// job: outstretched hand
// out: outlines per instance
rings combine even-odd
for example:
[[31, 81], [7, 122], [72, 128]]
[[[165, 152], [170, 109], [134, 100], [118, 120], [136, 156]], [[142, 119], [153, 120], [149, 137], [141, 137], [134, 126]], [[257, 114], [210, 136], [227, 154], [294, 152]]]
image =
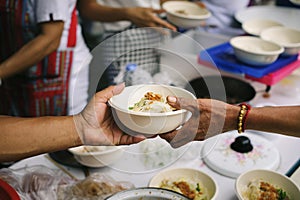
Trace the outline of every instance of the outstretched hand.
[[[192, 114], [191, 118], [180, 128], [171, 132], [164, 134], [159, 136], [164, 139], [170, 143], [172, 147], [176, 148], [186, 144], [192, 141], [200, 141], [216, 135], [225, 131], [231, 130], [235, 125], [236, 121], [231, 122], [231, 121], [226, 120], [226, 115], [237, 115], [239, 111], [239, 108], [233, 105], [228, 104], [221, 101], [210, 99], [201, 99], [193, 100], [181, 98], [173, 97], [168, 96], [167, 100], [170, 105], [178, 109], [185, 109], [191, 112]], [[226, 113], [229, 107], [233, 107], [230, 110], [236, 111], [231, 113]]]
[[176, 31], [176, 27], [172, 25], [166, 21], [160, 18], [157, 14], [159, 14], [165, 12], [164, 10], [160, 9], [147, 8], [139, 7], [131, 7], [133, 8], [128, 8], [128, 13], [130, 21], [136, 25], [138, 27], [157, 27], [166, 28], [171, 30]]
[[143, 136], [133, 136], [123, 133], [121, 129], [118, 127], [113, 118], [110, 107], [107, 104], [108, 100], [115, 95], [119, 94], [125, 87], [124, 83], [116, 86], [111, 86], [95, 94], [93, 98], [82, 112], [74, 116], [76, 127], [81, 139], [85, 145], [125, 145], [129, 144], [138, 143], [146, 138]]

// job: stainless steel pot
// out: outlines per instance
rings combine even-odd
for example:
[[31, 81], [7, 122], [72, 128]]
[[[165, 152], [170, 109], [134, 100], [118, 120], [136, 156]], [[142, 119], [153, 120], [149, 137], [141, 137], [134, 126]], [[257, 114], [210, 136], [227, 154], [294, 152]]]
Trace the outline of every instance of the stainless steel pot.
[[142, 188], [138, 188], [127, 190], [122, 191], [115, 194], [105, 199], [108, 200], [121, 200], [119, 199], [126, 200], [189, 200], [189, 199], [181, 194], [178, 193], [170, 190], [159, 188], [147, 187]]

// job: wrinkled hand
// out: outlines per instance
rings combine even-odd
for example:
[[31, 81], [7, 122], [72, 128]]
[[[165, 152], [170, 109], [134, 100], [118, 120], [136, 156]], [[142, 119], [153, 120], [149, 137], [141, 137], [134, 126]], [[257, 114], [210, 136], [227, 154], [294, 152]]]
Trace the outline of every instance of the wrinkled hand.
[[[237, 116], [239, 111], [239, 107], [225, 103], [221, 101], [210, 99], [201, 99], [193, 100], [181, 98], [173, 97], [168, 97], [167, 99], [169, 104], [174, 107], [178, 109], [185, 109], [191, 112], [192, 114], [191, 118], [179, 129], [159, 136], [164, 139], [170, 143], [172, 147], [176, 148], [186, 144], [192, 141], [200, 141], [216, 135], [225, 131], [232, 130], [235, 125], [236, 121], [230, 120], [226, 120], [226, 115]], [[225, 111], [230, 110], [230, 113]]]
[[116, 86], [111, 86], [95, 94], [93, 98], [82, 112], [74, 116], [74, 118], [77, 130], [81, 139], [85, 145], [123, 145], [137, 143], [145, 139], [145, 137], [141, 136], [134, 136], [128, 135], [122, 132], [116, 124], [114, 120], [112, 115], [111, 110], [107, 104], [108, 100], [113, 96], [120, 93], [124, 89], [125, 85], [121, 84]]
[[163, 9], [159, 9], [159, 10], [151, 8], [135, 7], [131, 7], [133, 8], [128, 8], [128, 14], [130, 21], [139, 27], [159, 27], [171, 29], [171, 30], [176, 31], [176, 27], [172, 25], [166, 21], [162, 19], [158, 16], [156, 15], [165, 12]]

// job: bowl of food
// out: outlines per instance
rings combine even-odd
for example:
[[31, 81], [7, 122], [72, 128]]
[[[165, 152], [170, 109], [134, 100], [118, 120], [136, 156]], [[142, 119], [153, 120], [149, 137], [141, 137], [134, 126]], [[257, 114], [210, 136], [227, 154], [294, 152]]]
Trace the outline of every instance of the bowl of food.
[[195, 3], [186, 1], [168, 1], [164, 3], [163, 3], [162, 7], [166, 12], [166, 16], [168, 21], [177, 26], [181, 28], [191, 28], [196, 27], [202, 25], [203, 21], [204, 21], [211, 16], [211, 14], [207, 9], [200, 6]]
[[288, 177], [273, 170], [261, 169], [255, 169], [243, 173], [239, 175], [235, 182], [235, 189], [237, 197], [241, 200], [248, 200], [271, 199], [280, 199], [285, 200], [300, 199], [300, 191], [299, 187], [293, 180]]
[[281, 53], [283, 53], [284, 49], [282, 46], [270, 41], [267, 41], [263, 39], [253, 36], [237, 36], [230, 39], [230, 44], [233, 48], [236, 58], [242, 62], [250, 65], [257, 66], [264, 66], [272, 63], [276, 61]]
[[261, 32], [260, 37], [265, 40], [273, 42], [284, 47], [284, 50], [283, 55], [285, 55], [289, 56], [298, 54], [300, 50], [300, 30], [295, 29], [287, 27], [271, 27]]
[[165, 85], [147, 85], [141, 84], [143, 85], [137, 85], [125, 87], [123, 91], [118, 95], [113, 96], [108, 102], [112, 109], [114, 118], [119, 127], [126, 132], [130, 132], [131, 131], [142, 134], [157, 134], [169, 132], [177, 128], [189, 119], [191, 113], [184, 109], [177, 110], [169, 105], [166, 100], [166, 96], [176, 96], [194, 100], [197, 98], [192, 93], [184, 89], [177, 87]]
[[281, 23], [273, 20], [267, 19], [255, 18], [257, 19], [251, 19], [246, 21], [242, 23], [242, 27], [245, 32], [251, 35], [258, 36], [260, 36], [261, 32], [266, 29], [271, 27], [280, 26], [284, 26]]
[[88, 146], [85, 145], [77, 147], [67, 149], [73, 154], [75, 159], [82, 165], [94, 168], [102, 167], [110, 165], [114, 163], [119, 160], [119, 158], [123, 155], [123, 151], [124, 151], [122, 147], [112, 146]]
[[105, 199], [108, 200], [121, 200], [119, 199], [126, 200], [159, 200], [157, 199], [164, 200], [189, 200], [188, 198], [179, 193], [170, 190], [158, 188], [145, 187], [143, 188], [139, 188], [131, 189], [119, 192]]
[[169, 169], [162, 171], [157, 174], [151, 179], [149, 183], [149, 187], [153, 187], [166, 189], [175, 191], [182, 194], [190, 199], [202, 199], [213, 200], [217, 199], [218, 191], [218, 187], [215, 180], [207, 174], [199, 170], [191, 168], [172, 168], [174, 169]]

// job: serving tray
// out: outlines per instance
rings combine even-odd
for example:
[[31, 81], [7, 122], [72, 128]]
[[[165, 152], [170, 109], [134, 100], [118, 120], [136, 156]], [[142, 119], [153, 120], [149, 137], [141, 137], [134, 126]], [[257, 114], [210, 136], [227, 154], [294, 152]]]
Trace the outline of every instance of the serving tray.
[[207, 63], [213, 65], [219, 69], [229, 72], [234, 73], [244, 74], [256, 78], [261, 78], [268, 74], [276, 71], [296, 61], [297, 61], [298, 55], [290, 56], [281, 56], [273, 63], [268, 65], [260, 66], [254, 66], [246, 64], [238, 60], [235, 55], [232, 47], [229, 42], [227, 42], [207, 49], [200, 52], [198, 60], [200, 64]]

